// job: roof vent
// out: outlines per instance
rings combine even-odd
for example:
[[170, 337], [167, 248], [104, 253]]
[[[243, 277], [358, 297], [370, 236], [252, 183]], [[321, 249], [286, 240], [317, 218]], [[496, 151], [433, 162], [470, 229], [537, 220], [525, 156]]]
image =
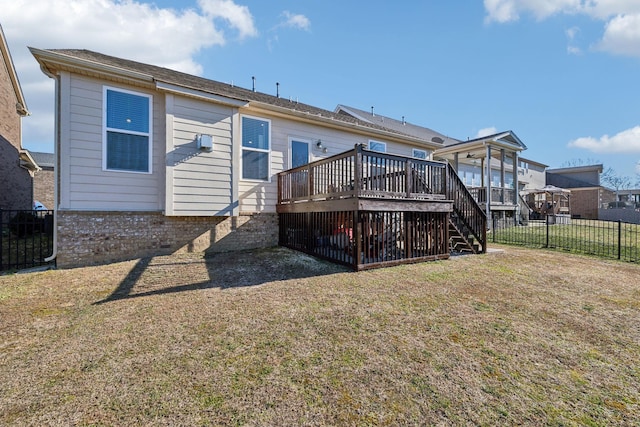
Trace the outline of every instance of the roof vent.
[[279, 87], [280, 83], [278, 82], [276, 82], [276, 97], [279, 98]]
[[374, 106], [372, 106], [371, 109], [371, 115], [374, 116], [375, 116], [374, 110]]
[[256, 81], [256, 77], [254, 76], [252, 76], [252, 91], [254, 92], [256, 91], [256, 87], [255, 85]]
[[402, 124], [405, 125], [406, 125], [405, 116], [402, 116]]

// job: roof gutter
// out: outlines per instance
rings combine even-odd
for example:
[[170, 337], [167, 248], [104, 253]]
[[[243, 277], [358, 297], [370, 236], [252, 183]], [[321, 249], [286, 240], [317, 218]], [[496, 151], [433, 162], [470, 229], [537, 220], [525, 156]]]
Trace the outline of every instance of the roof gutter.
[[57, 52], [29, 47], [29, 50], [39, 63], [44, 74], [50, 77], [54, 76], [57, 70], [68, 68], [80, 68], [84, 70], [89, 70], [102, 75], [115, 76], [126, 80], [140, 82], [148, 82], [150, 83], [154, 81], [153, 76], [143, 73], [128, 70], [118, 67], [112, 66], [89, 60], [83, 59]]
[[177, 85], [156, 80], [156, 88], [160, 91], [171, 93], [216, 103], [227, 105], [233, 107], [240, 107], [248, 105], [248, 101], [230, 98], [204, 91], [184, 86]]
[[24, 148], [19, 151], [20, 165], [21, 167], [33, 173], [41, 170], [42, 169], [33, 158], [30, 152]]

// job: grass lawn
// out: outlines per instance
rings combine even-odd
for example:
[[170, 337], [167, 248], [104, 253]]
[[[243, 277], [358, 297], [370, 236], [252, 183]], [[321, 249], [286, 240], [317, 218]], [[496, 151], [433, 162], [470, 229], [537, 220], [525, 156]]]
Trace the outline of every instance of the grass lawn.
[[503, 246], [501, 252], [355, 273], [282, 248], [225, 255], [182, 254], [79, 269], [0, 276], [0, 425], [356, 425], [594, 425], [640, 425], [640, 266], [571, 254]]

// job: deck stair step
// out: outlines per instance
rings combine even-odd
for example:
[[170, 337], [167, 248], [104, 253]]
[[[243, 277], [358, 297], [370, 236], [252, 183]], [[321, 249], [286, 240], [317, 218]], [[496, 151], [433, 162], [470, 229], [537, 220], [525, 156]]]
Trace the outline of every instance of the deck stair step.
[[480, 245], [475, 240], [469, 233], [464, 231], [464, 228], [458, 225], [455, 216], [451, 216], [449, 223], [450, 248], [451, 252], [464, 253], [471, 253], [476, 254], [481, 253]]

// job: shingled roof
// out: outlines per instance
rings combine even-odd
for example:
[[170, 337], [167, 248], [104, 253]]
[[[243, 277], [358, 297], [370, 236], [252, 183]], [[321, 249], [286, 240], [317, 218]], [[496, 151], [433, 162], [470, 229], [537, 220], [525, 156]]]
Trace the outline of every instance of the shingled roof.
[[447, 145], [462, 142], [458, 140], [447, 136], [431, 129], [423, 126], [413, 124], [403, 119], [402, 121], [385, 116], [379, 114], [344, 105], [338, 105], [335, 110], [336, 113], [353, 117], [405, 134], [411, 135], [415, 137], [441, 145]]
[[[89, 50], [79, 49], [50, 49], [42, 51], [64, 56], [87, 62], [87, 64], [100, 64], [150, 76], [155, 81], [191, 89], [250, 103], [257, 102], [290, 110], [294, 112], [302, 113], [351, 124], [396, 135], [402, 137], [421, 141], [433, 145], [433, 141], [422, 138], [413, 134], [377, 124], [346, 115], [327, 110], [293, 100], [243, 88], [234, 85], [196, 76], [162, 67], [107, 55]], [[31, 49], [36, 58], [41, 61], [36, 49]]]

